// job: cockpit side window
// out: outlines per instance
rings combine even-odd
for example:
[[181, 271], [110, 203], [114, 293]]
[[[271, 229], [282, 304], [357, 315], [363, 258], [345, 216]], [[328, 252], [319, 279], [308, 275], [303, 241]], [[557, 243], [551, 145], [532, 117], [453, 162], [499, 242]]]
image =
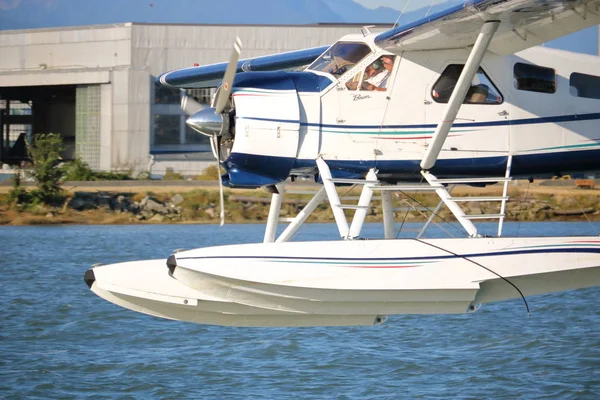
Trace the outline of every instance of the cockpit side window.
[[387, 55], [383, 55], [376, 60], [366, 68], [360, 88], [360, 90], [373, 91], [386, 91], [389, 79], [390, 79], [396, 58], [395, 56]]
[[350, 90], [377, 91], [386, 91], [389, 80], [394, 67], [396, 56], [388, 55], [383, 55], [367, 66], [364, 70], [359, 72], [354, 78], [346, 83], [346, 87]]
[[[503, 97], [500, 92], [480, 67], [472, 82], [463, 104], [501, 104], [503, 101]], [[450, 97], [462, 72], [464, 65], [456, 64], [448, 65], [438, 80], [434, 85], [431, 94], [434, 101], [438, 103], [448, 103]]]
[[341, 42], [337, 42], [308, 67], [309, 70], [319, 71], [329, 73], [337, 77], [341, 76], [364, 58], [371, 53], [371, 49], [365, 43]]

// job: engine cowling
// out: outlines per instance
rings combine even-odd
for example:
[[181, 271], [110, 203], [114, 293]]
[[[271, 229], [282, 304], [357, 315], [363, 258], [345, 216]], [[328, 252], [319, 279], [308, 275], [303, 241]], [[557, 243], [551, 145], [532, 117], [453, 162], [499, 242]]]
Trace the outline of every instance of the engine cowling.
[[331, 80], [309, 72], [249, 72], [237, 74], [233, 86], [231, 104], [220, 114], [215, 113], [214, 108], [202, 110], [188, 119], [188, 124], [198, 132], [217, 139], [218, 149], [214, 148], [215, 156], [219, 156], [221, 164], [228, 172], [222, 177], [224, 185], [232, 187], [255, 188], [279, 183], [286, 180], [296, 165], [301, 136], [302, 105], [298, 92], [319, 92], [325, 87], [331, 84]]

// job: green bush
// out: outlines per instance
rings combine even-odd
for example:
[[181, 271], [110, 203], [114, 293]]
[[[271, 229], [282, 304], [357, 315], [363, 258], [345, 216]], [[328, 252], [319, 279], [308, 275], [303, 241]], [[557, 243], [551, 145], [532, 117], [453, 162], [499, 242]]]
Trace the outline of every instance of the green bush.
[[59, 166], [61, 159], [60, 154], [63, 149], [63, 141], [61, 135], [49, 133], [51, 134], [39, 134], [34, 137], [33, 143], [28, 143], [28, 152], [33, 164], [29, 174], [36, 182], [38, 189], [30, 193], [42, 202], [50, 205], [60, 203], [64, 197], [60, 184], [62, 172]]
[[74, 160], [64, 163], [61, 169], [63, 177], [63, 181], [92, 181], [115, 180], [132, 180], [131, 171], [125, 172], [119, 172], [93, 171], [86, 162], [78, 158]]
[[167, 168], [167, 170], [163, 176], [162, 179], [165, 180], [184, 180], [185, 178], [183, 175], [177, 172], [174, 172], [173, 169], [169, 168]]
[[133, 180], [132, 175], [132, 171], [131, 170], [125, 171], [120, 172], [116, 171], [94, 171], [94, 180], [100, 181], [105, 180]]
[[135, 179], [138, 180], [150, 180], [152, 179], [150, 173], [147, 171], [142, 171], [137, 175]]
[[218, 170], [216, 165], [211, 165], [204, 169], [204, 170], [202, 174], [195, 177], [194, 179], [197, 180], [218, 180], [221, 174], [225, 173], [224, 172], [220, 167]]
[[7, 202], [12, 205], [21, 204], [25, 204], [29, 203], [30, 199], [30, 195], [27, 191], [21, 184], [21, 171], [19, 170], [12, 178], [12, 187], [8, 194]]
[[94, 180], [94, 173], [91, 169], [87, 163], [79, 158], [65, 163], [62, 167], [62, 173], [64, 181], [89, 181]]

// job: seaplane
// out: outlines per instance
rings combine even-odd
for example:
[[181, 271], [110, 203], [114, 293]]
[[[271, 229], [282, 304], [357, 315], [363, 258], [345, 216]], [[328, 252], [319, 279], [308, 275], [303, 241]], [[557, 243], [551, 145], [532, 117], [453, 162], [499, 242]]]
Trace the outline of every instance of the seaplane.
[[[164, 258], [90, 267], [84, 274], [84, 281], [95, 294], [122, 307], [161, 318], [230, 326], [317, 326], [376, 325], [397, 314], [440, 314], [474, 312], [487, 303], [522, 298], [538, 294], [600, 285], [600, 236], [553, 237], [504, 237], [502, 232], [509, 180], [534, 179], [560, 174], [595, 172], [600, 168], [600, 58], [535, 46], [600, 23], [600, 0], [470, 0], [420, 20], [376, 34], [366, 27], [329, 46], [240, 60], [241, 42], [236, 40], [229, 62], [169, 71], [158, 78], [160, 84], [181, 89], [219, 86], [210, 107], [202, 109], [191, 100], [183, 106], [190, 114], [187, 124], [211, 140], [215, 157], [225, 171], [220, 183], [233, 188], [265, 188], [273, 195], [263, 243], [218, 246], [174, 252]], [[440, 197], [439, 208], [446, 206], [464, 229], [464, 238], [423, 238], [431, 218], [415, 238], [395, 239], [393, 192], [432, 191]], [[277, 236], [286, 179], [311, 176], [322, 186], [304, 208]], [[296, 241], [290, 240], [323, 201], [329, 201], [340, 236], [327, 241]], [[383, 213], [383, 240], [363, 238], [362, 229], [374, 193], [380, 193]], [[502, 197], [456, 197], [450, 193], [454, 184], [486, 185], [494, 183], [504, 184]], [[499, 214], [467, 214], [464, 202], [497, 201]], [[362, 190], [356, 205], [343, 202], [336, 189], [355, 184]], [[498, 236], [482, 236], [473, 220], [498, 219]]]

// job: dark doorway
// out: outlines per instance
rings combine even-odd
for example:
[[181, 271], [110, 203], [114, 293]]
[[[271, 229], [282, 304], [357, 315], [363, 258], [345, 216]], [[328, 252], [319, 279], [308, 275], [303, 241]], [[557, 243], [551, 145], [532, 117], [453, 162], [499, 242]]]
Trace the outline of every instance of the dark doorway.
[[36, 133], [59, 133], [63, 138], [64, 144], [63, 159], [68, 160], [75, 158], [75, 85], [55, 86], [0, 87], [0, 162], [13, 165], [17, 165], [28, 159], [24, 141], [30, 141]]

